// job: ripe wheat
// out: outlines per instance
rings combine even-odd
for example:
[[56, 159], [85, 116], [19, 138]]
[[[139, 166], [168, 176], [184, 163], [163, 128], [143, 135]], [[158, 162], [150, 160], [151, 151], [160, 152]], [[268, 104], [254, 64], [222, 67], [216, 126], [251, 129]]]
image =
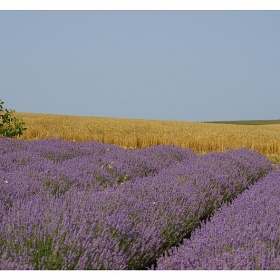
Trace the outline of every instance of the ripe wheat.
[[199, 154], [243, 147], [250, 148], [265, 155], [269, 155], [280, 156], [280, 124], [255, 126], [251, 125], [221, 124], [173, 121], [146, 120], [134, 119], [109, 118], [101, 117], [91, 117], [22, 113], [17, 113], [25, 122], [28, 129], [19, 139], [27, 140], [51, 138], [58, 138], [70, 141], [83, 141], [90, 140], [118, 145], [127, 148], [142, 148], [155, 145], [174, 145], [179, 147], [192, 149]]

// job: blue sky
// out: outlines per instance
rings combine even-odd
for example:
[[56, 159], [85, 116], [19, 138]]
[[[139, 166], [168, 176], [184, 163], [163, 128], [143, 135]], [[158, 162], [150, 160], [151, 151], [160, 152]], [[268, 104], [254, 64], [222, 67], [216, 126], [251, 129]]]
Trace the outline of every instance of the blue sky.
[[11, 108], [19, 112], [26, 112], [89, 116], [188, 121], [239, 120], [248, 119], [280, 119], [279, 107], [280, 101], [280, 11], [210, 11], [170, 11], [43, 11], [8, 11], [0, 10], [0, 98], [5, 102], [4, 107]]

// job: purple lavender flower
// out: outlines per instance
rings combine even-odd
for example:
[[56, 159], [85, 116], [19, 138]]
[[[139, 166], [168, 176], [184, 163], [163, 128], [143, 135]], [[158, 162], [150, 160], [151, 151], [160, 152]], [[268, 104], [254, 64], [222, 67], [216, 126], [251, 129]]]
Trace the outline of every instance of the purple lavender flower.
[[157, 259], [157, 269], [164, 270], [188, 270], [201, 269], [205, 270], [209, 269], [216, 270], [224, 269], [231, 270], [279, 270], [280, 266], [280, 246], [279, 242], [280, 226], [280, 189], [279, 187], [280, 175], [279, 169], [271, 172], [252, 186], [230, 204], [225, 204], [211, 217], [211, 221], [204, 224], [198, 229], [193, 232], [190, 239], [185, 239], [183, 244], [179, 248], [173, 247], [168, 254]]
[[170, 146], [160, 146], [137, 150], [126, 150], [116, 146], [93, 142], [75, 143], [52, 139], [37, 141], [24, 141], [0, 139], [1, 156], [0, 179], [0, 269], [144, 269], [152, 265], [158, 257], [192, 233], [202, 220], [209, 218], [223, 203], [230, 202], [252, 184], [271, 170], [272, 166], [264, 156], [247, 149], [239, 149], [222, 153], [215, 153], [197, 157], [193, 151]]

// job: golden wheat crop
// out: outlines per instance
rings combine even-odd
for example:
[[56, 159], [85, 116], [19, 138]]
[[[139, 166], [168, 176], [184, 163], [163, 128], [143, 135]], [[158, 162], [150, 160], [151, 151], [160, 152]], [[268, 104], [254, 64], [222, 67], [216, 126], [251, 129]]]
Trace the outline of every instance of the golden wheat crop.
[[91, 140], [114, 144], [128, 148], [141, 148], [159, 144], [179, 146], [183, 148], [189, 148], [200, 154], [210, 152], [243, 147], [247, 147], [266, 155], [276, 155], [280, 156], [280, 125], [262, 125], [258, 126], [248, 125], [224, 124], [204, 123], [173, 121], [145, 120], [97, 117], [68, 116], [60, 115], [21, 113], [15, 113], [19, 117], [25, 122], [28, 129], [20, 139], [27, 140], [50, 138], [59, 138], [71, 141], [82, 141]]

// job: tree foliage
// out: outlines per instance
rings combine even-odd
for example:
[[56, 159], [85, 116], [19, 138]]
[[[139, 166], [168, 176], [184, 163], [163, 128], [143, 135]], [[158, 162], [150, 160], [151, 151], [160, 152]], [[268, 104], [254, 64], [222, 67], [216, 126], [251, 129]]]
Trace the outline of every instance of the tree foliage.
[[7, 109], [3, 108], [3, 106], [4, 102], [0, 99], [0, 136], [8, 137], [11, 138], [17, 136], [21, 136], [26, 129], [25, 124], [22, 120], [13, 116], [15, 110]]

